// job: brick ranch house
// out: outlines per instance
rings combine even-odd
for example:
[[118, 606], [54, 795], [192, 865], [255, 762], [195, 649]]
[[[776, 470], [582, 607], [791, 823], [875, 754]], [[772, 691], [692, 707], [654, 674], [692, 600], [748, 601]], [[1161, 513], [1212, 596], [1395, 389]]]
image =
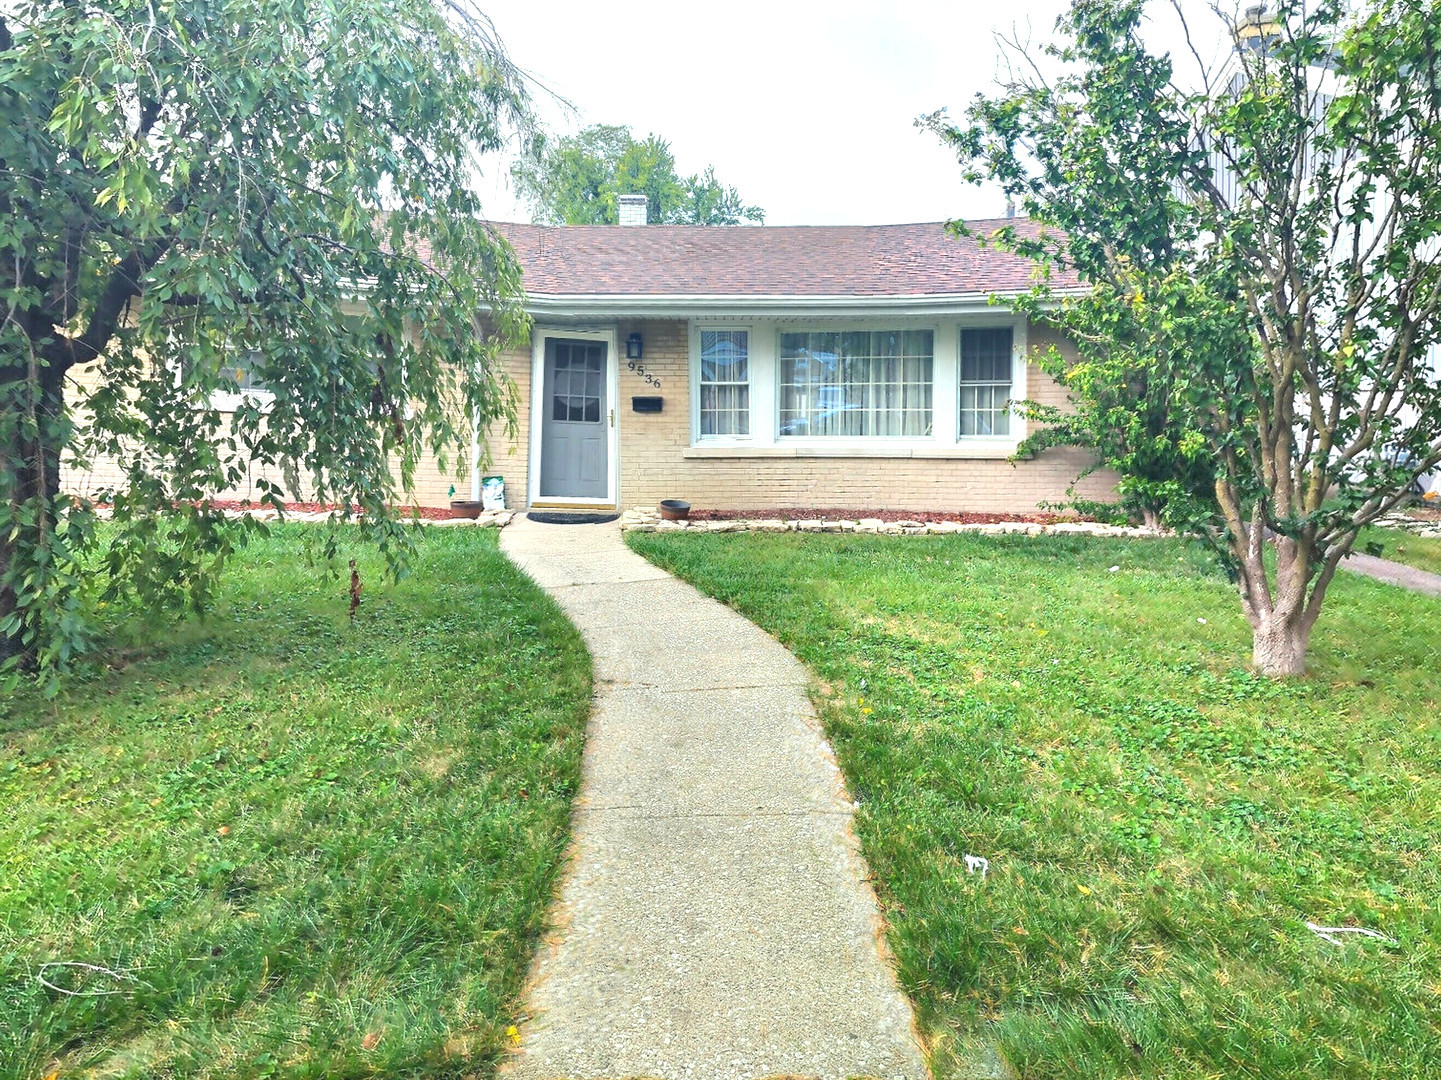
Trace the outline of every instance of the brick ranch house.
[[[1074, 352], [1055, 332], [990, 301], [1030, 289], [1030, 261], [948, 234], [941, 223], [860, 227], [498, 226], [518, 255], [534, 326], [530, 346], [505, 358], [521, 400], [519, 446], [492, 445], [492, 473], [505, 476], [508, 505], [621, 508], [675, 498], [716, 509], [819, 508], [1019, 512], [1061, 499], [1090, 460], [1081, 451], [1053, 450], [1027, 461], [1009, 462], [1026, 427], [1009, 402], [1024, 399], [1064, 405], [1066, 392], [1036, 366], [1034, 355], [1054, 344]], [[1116, 477], [1098, 472], [1076, 488], [1082, 498], [1111, 499]], [[977, 233], [1022, 222], [971, 222]]]
[[[519, 394], [519, 439], [491, 432], [486, 475], [504, 476], [507, 507], [627, 508], [675, 497], [709, 509], [813, 508], [1021, 513], [1061, 499], [1090, 461], [1081, 450], [1056, 450], [1011, 463], [1026, 424], [1010, 404], [1019, 398], [1064, 405], [1066, 392], [1038, 368], [1034, 356], [1054, 344], [1073, 355], [1071, 344], [991, 300], [1028, 291], [1033, 270], [1029, 261], [948, 234], [941, 223], [855, 227], [696, 227], [647, 225], [639, 196], [623, 198], [621, 226], [495, 225], [517, 253], [534, 327], [529, 343], [503, 356]], [[479, 477], [443, 472], [432, 462], [419, 470], [415, 495], [422, 506], [445, 506], [451, 498], [479, 498]], [[1112, 499], [1117, 477], [1100, 471], [1076, 486], [1076, 496]], [[114, 480], [99, 462], [92, 473], [67, 477], [65, 486], [83, 493]], [[1024, 221], [972, 221], [977, 234]], [[221, 497], [259, 497], [240, 489]]]

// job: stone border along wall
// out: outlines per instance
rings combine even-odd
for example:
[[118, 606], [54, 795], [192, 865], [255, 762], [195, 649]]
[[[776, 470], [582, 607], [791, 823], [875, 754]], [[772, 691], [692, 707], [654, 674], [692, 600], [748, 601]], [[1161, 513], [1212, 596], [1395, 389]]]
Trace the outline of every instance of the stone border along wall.
[[[234, 520], [248, 517], [265, 523], [318, 523], [327, 521], [331, 515], [331, 511], [287, 511], [283, 516], [272, 507], [249, 509], [225, 509], [220, 512], [224, 517]], [[423, 526], [441, 527], [465, 526], [502, 528], [510, 523], [519, 511], [484, 511], [475, 519], [460, 517], [444, 519], [419, 518], [417, 523]], [[96, 516], [101, 520], [109, 519], [111, 512], [106, 508], [96, 508]]]
[[[1024, 535], [1084, 535], [1106, 537], [1151, 538], [1176, 535], [1170, 531], [1090, 522], [1062, 521], [1046, 524], [1022, 521], [973, 524], [953, 521], [927, 523], [911, 520], [887, 522], [877, 518], [843, 519], [734, 519], [707, 521], [665, 521], [654, 507], [638, 507], [625, 511], [619, 519], [623, 531], [660, 532], [810, 532], [903, 535], [974, 533], [985, 535], [1019, 534]], [[477, 518], [419, 519], [419, 525], [434, 527], [474, 526], [504, 528], [523, 510], [484, 511]], [[1441, 538], [1441, 522], [1426, 522], [1397, 513], [1384, 516], [1375, 525], [1403, 530], [1420, 537]], [[227, 518], [251, 517], [264, 522], [278, 522], [282, 517], [271, 507], [249, 510], [229, 509], [222, 511]], [[323, 522], [330, 516], [328, 511], [291, 511], [284, 514], [284, 522]], [[109, 515], [103, 507], [96, 512], [101, 519]]]
[[514, 511], [492, 511], [484, 512], [474, 519], [467, 518], [433, 519], [422, 518], [418, 521], [421, 525], [434, 527], [446, 527], [463, 526], [503, 528], [511, 522], [518, 512]]
[[1432, 522], [1410, 517], [1401, 512], [1393, 512], [1383, 516], [1373, 523], [1376, 526], [1401, 530], [1416, 536], [1426, 538], [1441, 538], [1441, 521]]
[[1145, 528], [1086, 522], [1062, 521], [1046, 524], [1023, 521], [973, 524], [953, 521], [927, 523], [911, 520], [887, 522], [877, 518], [863, 518], [856, 520], [796, 519], [738, 519], [711, 521], [663, 521], [657, 509], [638, 506], [623, 513], [619, 522], [623, 531], [657, 532], [812, 532], [905, 535], [972, 533], [987, 535], [1013, 534], [1032, 535], [1082, 535], [1106, 537], [1154, 538], [1174, 534]]
[[[665, 521], [654, 507], [638, 507], [624, 512], [619, 519], [622, 531], [659, 532], [807, 532], [906, 535], [973, 533], [985, 535], [1084, 535], [1104, 537], [1153, 538], [1175, 534], [1140, 527], [1116, 526], [1101, 523], [1066, 521], [1045, 524], [1025, 521], [974, 524], [951, 521], [927, 523], [911, 520], [887, 522], [877, 518], [845, 519], [733, 519], [713, 521]], [[420, 518], [417, 524], [427, 527], [505, 527], [524, 510], [487, 511], [474, 519], [461, 517], [445, 519]], [[228, 509], [221, 512], [228, 518], [236, 519], [248, 516], [263, 522], [281, 522], [281, 515], [271, 507], [248, 510]], [[290, 511], [283, 515], [283, 522], [319, 523], [329, 519], [329, 511]], [[98, 516], [108, 516], [102, 509]]]

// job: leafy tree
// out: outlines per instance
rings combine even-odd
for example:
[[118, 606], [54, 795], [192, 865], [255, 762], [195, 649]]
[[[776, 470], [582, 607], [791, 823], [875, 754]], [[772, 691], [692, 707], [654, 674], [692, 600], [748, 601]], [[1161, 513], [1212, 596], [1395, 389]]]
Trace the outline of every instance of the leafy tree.
[[511, 172], [520, 195], [529, 203], [536, 220], [551, 224], [617, 224], [620, 194], [646, 194], [648, 221], [653, 224], [733, 225], [748, 221], [762, 223], [765, 215], [760, 207], [745, 205], [737, 189], [719, 183], [711, 166], [702, 174], [680, 178], [668, 142], [653, 134], [638, 142], [627, 127], [596, 125], [550, 142], [540, 137], [533, 156], [516, 163]]
[[[364, 526], [400, 569], [408, 534], [388, 510], [425, 453], [468, 455], [472, 416], [485, 426], [514, 414], [496, 354], [526, 330], [513, 254], [484, 224], [474, 189], [476, 153], [500, 147], [528, 122], [524, 89], [484, 15], [457, 0], [23, 0], [0, 14], [0, 399], [0, 670], [60, 665], [87, 644], [86, 604], [96, 594], [203, 605], [215, 572], [242, 536], [207, 500], [259, 468], [267, 502], [305, 497], [363, 511]], [[93, 460], [103, 454], [122, 464], [125, 480], [102, 498], [113, 506], [114, 526], [97, 534], [92, 504], [59, 493], [61, 459]], [[270, 391], [274, 401], [248, 400], [230, 417], [211, 407], [212, 394], [232, 383], [238, 357]], [[98, 558], [106, 573], [86, 573]]]
[[1062, 375], [1079, 401], [1075, 428], [1133, 483], [1180, 495], [1172, 520], [1212, 543], [1235, 575], [1259, 670], [1276, 676], [1299, 673], [1332, 576], [1362, 527], [1404, 500], [1415, 479], [1441, 462], [1441, 382], [1427, 355], [1441, 339], [1441, 6], [1434, 0], [1379, 0], [1352, 16], [1343, 0], [1286, 0], [1275, 13], [1234, 29], [1236, 47], [1223, 72], [1200, 71], [1198, 89], [1178, 87], [1170, 57], [1150, 54], [1140, 38], [1142, 0], [1075, 0], [1043, 62], [1059, 72], [1048, 79], [1035, 64], [991, 99], [978, 98], [960, 126], [938, 114], [925, 120], [954, 147], [972, 180], [997, 180], [1044, 229], [1003, 229], [996, 241], [1052, 267], [1074, 268], [1089, 289], [1067, 296], [1043, 284], [1024, 306], [1075, 336], [1083, 363]]

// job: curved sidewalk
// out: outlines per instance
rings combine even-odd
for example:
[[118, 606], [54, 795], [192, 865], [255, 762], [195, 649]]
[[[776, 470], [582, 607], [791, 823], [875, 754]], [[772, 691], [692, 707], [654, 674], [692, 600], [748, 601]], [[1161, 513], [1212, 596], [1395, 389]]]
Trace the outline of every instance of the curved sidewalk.
[[1341, 567], [1349, 571], [1416, 592], [1433, 596], [1441, 596], [1441, 575], [1390, 560], [1353, 551], [1341, 563]]
[[882, 954], [878, 912], [850, 826], [852, 809], [806, 693], [807, 672], [783, 647], [747, 620], [640, 558], [624, 545], [618, 526], [543, 526], [519, 517], [501, 533], [501, 549], [557, 600], [580, 631], [595, 661], [596, 693], [575, 817], [574, 845], [552, 933], [536, 962], [520, 1047], [504, 1071], [516, 1080], [750, 1080], [776, 1076], [926, 1080], [911, 1013]]

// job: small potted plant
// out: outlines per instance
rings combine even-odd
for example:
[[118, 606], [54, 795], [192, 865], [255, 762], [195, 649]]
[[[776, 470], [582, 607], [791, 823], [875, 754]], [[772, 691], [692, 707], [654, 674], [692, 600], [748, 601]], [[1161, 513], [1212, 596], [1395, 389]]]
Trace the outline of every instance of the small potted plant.
[[462, 500], [451, 499], [450, 504], [450, 509], [453, 517], [474, 519], [478, 518], [482, 511], [483, 505], [482, 501]]

